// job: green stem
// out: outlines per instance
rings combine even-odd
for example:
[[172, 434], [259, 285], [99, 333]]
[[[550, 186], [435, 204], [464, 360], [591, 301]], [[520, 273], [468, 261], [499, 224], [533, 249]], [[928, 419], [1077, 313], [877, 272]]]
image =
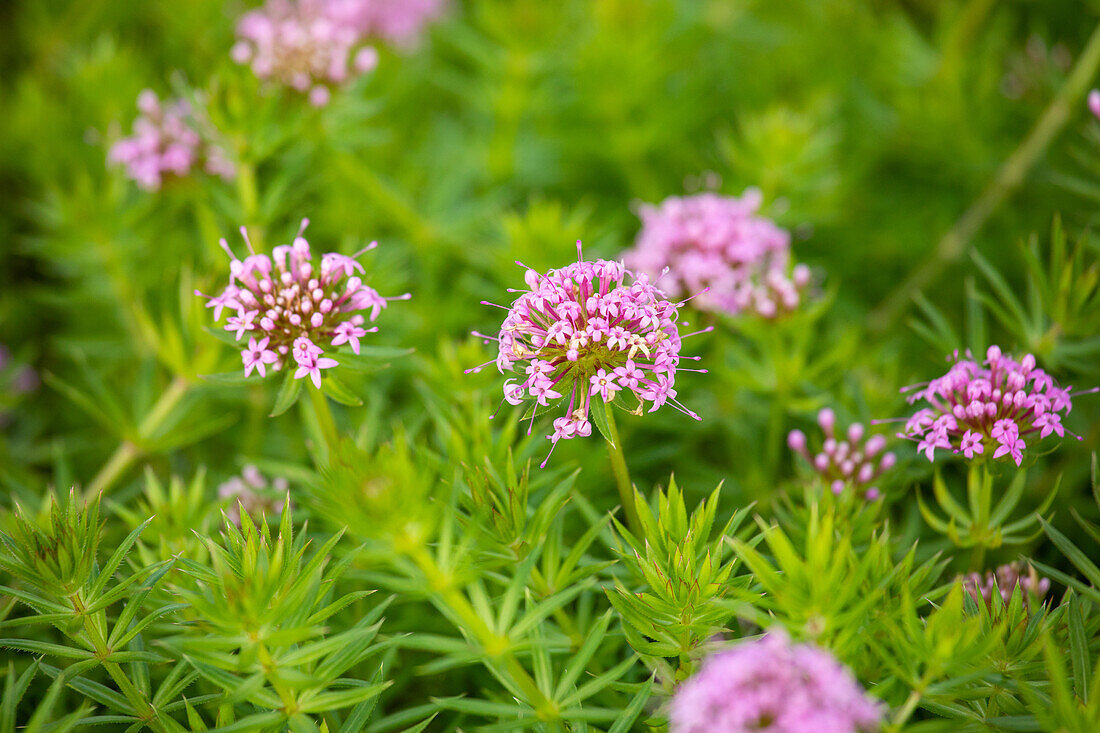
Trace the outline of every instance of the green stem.
[[891, 723], [890, 728], [890, 732], [899, 731], [912, 715], [923, 695], [923, 687], [919, 687], [911, 692], [904, 704], [898, 711]]
[[974, 572], [982, 572], [985, 565], [985, 558], [986, 548], [984, 542], [980, 542], [972, 549], [969, 569]]
[[185, 378], [177, 376], [138, 425], [136, 439], [124, 439], [88, 485], [88, 492], [93, 495], [106, 492], [146, 451], [142, 444], [154, 435], [168, 418], [190, 388], [190, 384]]
[[996, 175], [950, 230], [943, 235], [932, 255], [926, 260], [869, 315], [870, 330], [877, 334], [887, 331], [904, 311], [913, 295], [934, 282], [947, 266], [965, 254], [971, 239], [1005, 200], [1024, 180], [1027, 174], [1055, 137], [1059, 134], [1078, 106], [1100, 65], [1100, 26], [1098, 24], [1066, 81], [1027, 136], [1005, 161]]
[[991, 530], [989, 523], [992, 507], [992, 485], [993, 479], [987, 462], [983, 461], [979, 464], [972, 463], [968, 472], [968, 498], [974, 522], [973, 531], [977, 536], [977, 542], [972, 551], [970, 565], [971, 571], [980, 572], [984, 569], [987, 541], [991, 539]]
[[785, 442], [783, 432], [787, 410], [788, 392], [788, 374], [789, 370], [787, 344], [782, 336], [781, 327], [777, 326], [766, 330], [767, 335], [766, 346], [770, 350], [769, 358], [775, 379], [773, 395], [770, 401], [766, 436], [765, 455], [765, 464], [769, 477], [773, 482], [778, 474], [780, 457]]
[[101, 611], [94, 614], [86, 614], [84, 603], [78, 594], [73, 594], [68, 598], [75, 613], [84, 617], [83, 629], [96, 654], [99, 658], [104, 669], [116, 684], [120, 691], [142, 719], [146, 721], [150, 728], [159, 733], [163, 733], [167, 730], [164, 724], [159, 720], [157, 712], [144, 693], [133, 684], [118, 664], [109, 660], [111, 650], [107, 646], [107, 641], [104, 635], [105, 621], [105, 612]]
[[627, 521], [627, 525], [634, 534], [640, 536], [642, 529], [635, 504], [634, 489], [631, 481], [614, 415], [610, 404], [605, 401], [603, 405], [609, 430], [608, 451], [620, 498]]
[[407, 553], [424, 575], [437, 600], [450, 610], [485, 650], [488, 655], [500, 659], [508, 675], [519, 689], [527, 696], [529, 704], [536, 710], [556, 716], [554, 703], [546, 697], [526, 669], [507, 647], [508, 639], [496, 633], [481, 617], [465, 595], [457, 590], [446, 573], [440, 568], [435, 559], [420, 543], [408, 547]]
[[305, 388], [309, 391], [314, 414], [318, 422], [325, 445], [325, 454], [326, 458], [334, 452], [338, 443], [339, 436], [336, 424], [327, 399], [323, 392], [319, 389], [311, 388], [308, 384]]
[[257, 644], [257, 656], [265, 675], [282, 702], [287, 715], [295, 715], [298, 711], [298, 705], [296, 697], [291, 690], [277, 680], [272, 677], [277, 664], [262, 641]]
[[251, 228], [255, 225], [255, 219], [258, 208], [258, 191], [254, 164], [242, 162], [238, 164], [236, 177], [238, 197], [241, 205], [245, 225]]

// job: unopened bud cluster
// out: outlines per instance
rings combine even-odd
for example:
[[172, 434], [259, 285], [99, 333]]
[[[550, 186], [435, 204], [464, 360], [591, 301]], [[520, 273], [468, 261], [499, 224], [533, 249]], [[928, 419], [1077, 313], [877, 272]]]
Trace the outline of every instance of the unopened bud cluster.
[[836, 418], [833, 410], [826, 408], [818, 413], [818, 422], [825, 436], [820, 451], [811, 454], [806, 435], [800, 430], [792, 430], [788, 436], [788, 446], [806, 460], [835, 494], [840, 495], [847, 488], [851, 488], [868, 500], [878, 499], [881, 495], [879, 488], [872, 484], [896, 463], [896, 456], [890, 452], [883, 452], [887, 441], [883, 435], [866, 436], [864, 425], [855, 422], [839, 435], [836, 429]]
[[233, 477], [219, 485], [217, 492], [220, 499], [227, 502], [224, 513], [233, 523], [240, 525], [242, 508], [252, 517], [258, 518], [262, 515], [269, 516], [281, 513], [284, 507], [289, 484], [285, 477], [277, 477], [269, 483], [267, 479], [256, 466], [250, 464], [243, 467], [241, 475]]

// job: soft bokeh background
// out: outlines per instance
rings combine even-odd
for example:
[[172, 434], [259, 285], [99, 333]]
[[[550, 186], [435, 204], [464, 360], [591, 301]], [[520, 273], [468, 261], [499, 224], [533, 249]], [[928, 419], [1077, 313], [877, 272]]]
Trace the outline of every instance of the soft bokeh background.
[[[637, 204], [707, 189], [735, 195], [757, 186], [767, 214], [792, 232], [794, 257], [813, 267], [819, 291], [813, 305], [781, 323], [686, 314], [692, 324], [716, 329], [686, 342], [710, 372], [678, 378], [679, 398], [703, 416], [700, 424], [672, 410], [619, 420], [633, 477], [647, 494], [674, 473], [691, 507], [721, 482], [720, 517], [753, 503], [769, 522], [779, 515], [795, 538], [807, 533], [808, 513], [780, 502], [802, 470], [784, 445], [788, 429], [810, 429], [818, 409], [832, 405], [844, 423], [906, 415], [899, 387], [940, 375], [954, 349], [1029, 351], [1063, 384], [1100, 385], [1100, 271], [1092, 227], [1100, 195], [1100, 126], [1083, 101], [1100, 70], [1100, 4], [1065, 0], [459, 0], [410, 48], [384, 47], [377, 71], [335, 95], [323, 110], [263, 84], [229, 60], [236, 20], [251, 4], [213, 0], [30, 0], [0, 4], [0, 336], [16, 365], [0, 373], [0, 504], [42, 507], [49, 488], [106, 489], [104, 547], [112, 547], [151, 513], [161, 511], [136, 552], [135, 566], [207, 552], [194, 533], [218, 534], [216, 486], [251, 464], [284, 479], [318, 546], [347, 523], [353, 528], [333, 553], [357, 560], [347, 587], [398, 589], [384, 634], [439, 634], [444, 648], [459, 635], [418, 585], [357, 548], [379, 527], [436, 514], [451, 485], [477, 486], [478, 465], [495, 477], [546, 454], [545, 425], [528, 438], [508, 405], [492, 422], [503, 380], [494, 370], [465, 374], [492, 354], [470, 331], [495, 332], [502, 314], [479, 301], [505, 301], [523, 279], [516, 260], [541, 269], [570, 262], [579, 238], [591, 256], [618, 257], [638, 233]], [[385, 295], [411, 291], [413, 300], [391, 304], [369, 343], [416, 350], [371, 373], [342, 375], [365, 405], [334, 408], [339, 426], [371, 459], [317, 478], [310, 467], [309, 409], [268, 418], [279, 380], [232, 384], [203, 376], [240, 371], [240, 355], [210, 334], [211, 315], [191, 290], [217, 288], [229, 271], [217, 241], [244, 224], [265, 248], [290, 240], [304, 216], [313, 250], [352, 253], [376, 238], [382, 246], [364, 257], [369, 283]], [[147, 87], [163, 96], [202, 94], [221, 142], [247, 173], [233, 182], [198, 176], [146, 193], [106, 164], [108, 146], [132, 128], [137, 94]], [[915, 497], [927, 493], [933, 469], [908, 442], [894, 441], [901, 461], [883, 485], [892, 540], [866, 518], [839, 531], [877, 561], [885, 599], [951, 584], [968, 559], [922, 520]], [[549, 539], [568, 548], [618, 502], [600, 440], [563, 441], [546, 472], [535, 471], [517, 516], [554, 505]], [[1070, 514], [1097, 519], [1089, 488], [1089, 457], [1100, 445], [1100, 395], [1077, 398], [1066, 426], [1084, 437], [1028, 449], [1026, 490], [1014, 518], [1032, 513], [1062, 479], [1053, 522], [1082, 547], [1096, 547]], [[383, 709], [431, 714], [431, 695], [463, 695], [514, 702], [474, 655], [455, 665], [416, 636], [400, 653]], [[532, 539], [494, 545], [485, 493], [462, 497], [463, 530], [456, 563], [474, 590], [500, 592]], [[546, 625], [570, 653], [609, 605], [602, 589], [621, 580], [639, 587], [610, 549], [594, 545], [573, 584], [604, 574]], [[833, 650], [896, 709], [910, 694], [852, 627]], [[1076, 573], [1045, 536], [989, 553], [987, 567], [1024, 554]], [[208, 476], [191, 495], [155, 502], [141, 468], [160, 480]], [[983, 680], [954, 672], [978, 701], [1001, 696], [1002, 661], [990, 656]], [[916, 539], [919, 562], [945, 550], [943, 578], [893, 572]], [[944, 731], [973, 713], [946, 685], [936, 691]], [[591, 669], [609, 668], [631, 655], [616, 617], [613, 636]], [[779, 600], [791, 619], [817, 621], [795, 581]], [[1033, 643], [1023, 664], [1040, 690], [1049, 683]], [[549, 488], [578, 468], [577, 490], [552, 505]], [[633, 694], [607, 687], [597, 704], [623, 707]], [[958, 489], [965, 474], [958, 461], [943, 461], [945, 480]], [[355, 606], [339, 623], [381, 605], [382, 592]], [[640, 687], [651, 672], [639, 661], [625, 680]], [[1068, 274], [1048, 263], [1062, 249], [1073, 256]], [[557, 590], [545, 583], [523, 591], [540, 602]]]
[[[1021, 242], [1047, 252], [1056, 215], [1092, 264], [1099, 128], [1082, 102], [1097, 63], [1083, 54], [1097, 20], [1096, 8], [1081, 2], [875, 1], [474, 0], [457, 2], [414, 48], [384, 50], [379, 69], [319, 110], [264, 88], [227, 58], [241, 2], [130, 2], [38, 0], [4, 5], [0, 100], [0, 185], [5, 203], [0, 221], [0, 339], [45, 380], [8, 417], [0, 474], [15, 495], [39, 496], [46, 485], [90, 484], [125, 440], [136, 446], [113, 492], [123, 500], [137, 490], [140, 464], [187, 476], [202, 466], [219, 481], [250, 461], [294, 463], [307, 455], [296, 412], [267, 420], [275, 386], [225, 387], [198, 376], [238, 368], [238, 356], [203, 332], [210, 318], [190, 289], [215, 287], [228, 270], [216, 240], [244, 223], [269, 246], [289, 239], [305, 215], [314, 247], [351, 252], [375, 238], [382, 246], [366, 258], [371, 284], [386, 294], [412, 290], [414, 299], [388, 309], [373, 343], [416, 347], [416, 354], [353, 383], [367, 406], [338, 412], [341, 427], [385, 440], [396, 424], [448, 459], [473, 462], [504, 448], [485, 416], [498, 402], [500, 379], [495, 373], [463, 374], [490, 352], [468, 331], [496, 329], [501, 314], [478, 303], [522, 282], [515, 259], [539, 268], [567, 263], [579, 237], [591, 255], [617, 256], [637, 234], [636, 204], [710, 187], [732, 195], [759, 186], [767, 213], [795, 233], [794, 256], [813, 265], [821, 285], [821, 305], [783, 325], [721, 321], [716, 332], [687, 342], [712, 372], [679, 380], [680, 398], [704, 415], [700, 426], [671, 410], [623, 423], [630, 462], [641, 486], [677, 474], [692, 497], [724, 480], [729, 506], [770, 501], [795, 469], [782, 437], [827, 404], [851, 420], [904, 415], [898, 387], [942, 373], [948, 350], [996, 342], [1008, 349], [1029, 349], [1066, 384], [1097, 384], [1097, 315], [1069, 310], [1026, 328], [997, 320], [998, 288], [968, 254], [971, 244], [1007, 279], [1001, 293], [1020, 293], [1041, 268], [1029, 271]], [[151, 195], [104, 166], [108, 143], [130, 129], [137, 93], [147, 86], [163, 94], [206, 90], [211, 118], [234, 153], [255, 165], [256, 195], [218, 180], [184, 181]], [[1087, 513], [1087, 454], [1098, 446], [1098, 400], [1081, 398], [1067, 424], [1086, 438], [1039, 462], [1028, 490], [1038, 498], [1064, 473], [1064, 497]], [[555, 468], [585, 467], [580, 480], [605, 509], [615, 504], [600, 445], [574, 440], [555, 454]], [[917, 514], [906, 494], [930, 472], [903, 443], [902, 466], [890, 491], [895, 513], [915, 531]], [[938, 243], [987, 189], [1003, 194], [949, 257]], [[1018, 179], [999, 173], [1043, 115], [1053, 116], [1039, 144], [1027, 149]], [[538, 432], [515, 450], [540, 459], [548, 445]], [[179, 398], [158, 413], [163, 391], [175, 383]]]

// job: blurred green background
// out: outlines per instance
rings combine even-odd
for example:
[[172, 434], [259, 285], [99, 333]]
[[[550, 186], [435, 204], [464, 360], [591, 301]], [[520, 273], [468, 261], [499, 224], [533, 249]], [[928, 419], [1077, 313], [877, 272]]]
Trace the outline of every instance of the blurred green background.
[[[1062, 382], [1088, 386], [1098, 381], [1095, 311], [1072, 305], [1033, 324], [998, 305], [1043, 273], [1019, 248], [1032, 237], [1044, 258], [1056, 215], [1095, 269], [1095, 248], [1087, 231], [1096, 210], [1100, 129], [1083, 104], [1098, 63], [1096, 4], [1070, 1], [704, 0], [475, 0], [455, 3], [414, 49], [385, 50], [377, 72], [335, 96], [322, 111], [263, 87], [227, 57], [242, 2], [148, 2], [32, 0], [0, 8], [0, 190], [0, 338], [45, 379], [38, 391], [18, 402], [3, 436], [0, 475], [14, 495], [38, 496], [45, 485], [91, 484], [121, 444], [133, 447], [115, 489], [123, 498], [136, 489], [139, 462], [187, 476], [202, 465], [221, 480], [250, 460], [298, 461], [307, 455], [295, 413], [267, 420], [274, 389], [263, 384], [244, 390], [205, 381], [199, 375], [239, 369], [239, 357], [203, 332], [210, 318], [190, 289], [216, 287], [228, 270], [216, 240], [245, 224], [269, 246], [288, 240], [306, 215], [315, 249], [351, 252], [374, 238], [382, 245], [366, 259], [371, 284], [385, 294], [412, 291], [414, 300], [390, 306], [372, 343], [416, 347], [416, 354], [354, 383], [367, 407], [339, 412], [340, 426], [384, 441], [397, 424], [452, 461], [475, 461], [502, 449], [486, 417], [499, 400], [499, 375], [462, 373], [489, 353], [468, 331], [495, 331], [500, 314], [479, 304], [522, 282], [515, 259], [542, 269], [570, 261], [579, 237], [591, 255], [617, 257], [638, 232], [633, 206], [708, 187], [739, 196], [750, 185], [764, 191], [766, 212], [793, 232], [795, 258], [812, 264], [822, 284], [821, 305], [783, 325], [722, 321], [716, 332], [687, 342], [712, 373], [682, 376], [679, 397], [705, 417], [700, 426], [671, 410], [623, 425], [632, 468], [643, 486], [676, 473], [696, 496], [723, 480], [733, 504], [769, 500], [795, 470], [781, 439], [829, 404], [847, 420], [905, 415], [897, 388], [941, 374], [948, 350], [996, 342], [1008, 349], [1031, 349]], [[211, 179], [184, 181], [151, 195], [105, 166], [107, 144], [131, 128], [138, 91], [148, 87], [162, 94], [205, 91], [212, 121], [255, 174], [256, 191]], [[1086, 437], [1043, 462], [1030, 490], [1038, 497], [1064, 472], [1073, 501], [1084, 500], [1088, 452], [1097, 448], [1097, 400], [1080, 399], [1068, 425]], [[557, 467], [587, 466], [582, 478], [608, 507], [614, 505], [601, 449], [573, 440], [554, 455]], [[908, 444], [898, 447], [904, 459], [891, 501], [929, 474]], [[969, 254], [972, 245], [1005, 276], [1001, 292]], [[540, 459], [549, 446], [538, 431], [516, 451]], [[180, 394], [163, 415], [158, 406], [172, 384]], [[962, 218], [964, 237], [939, 244]], [[921, 293], [944, 320], [913, 302]], [[916, 519], [911, 501], [897, 513]]]

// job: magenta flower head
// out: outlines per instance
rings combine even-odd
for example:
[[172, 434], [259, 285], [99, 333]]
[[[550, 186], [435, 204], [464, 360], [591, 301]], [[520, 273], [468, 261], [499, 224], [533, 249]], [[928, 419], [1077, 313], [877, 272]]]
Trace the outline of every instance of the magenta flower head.
[[226, 516], [235, 524], [240, 525], [241, 521], [240, 511], [242, 507], [251, 516], [258, 518], [261, 514], [274, 515], [282, 512], [287, 497], [288, 483], [286, 478], [277, 477], [270, 484], [255, 465], [245, 465], [240, 476], [233, 477], [218, 486], [218, 498], [228, 503], [225, 509]]
[[762, 199], [758, 191], [749, 190], [740, 198], [708, 193], [685, 197], [670, 197], [658, 206], [644, 205], [640, 211], [643, 226], [632, 249], [623, 257], [627, 266], [647, 275], [673, 297], [701, 292], [695, 304], [703, 310], [732, 314], [753, 313], [765, 318], [773, 318], [797, 309], [811, 280], [810, 270], [803, 264], [790, 269], [790, 235], [770, 220], [756, 214]]
[[1087, 99], [1087, 105], [1091, 113], [1098, 119], [1100, 119], [1100, 90], [1094, 89], [1089, 92]]
[[329, 0], [269, 0], [265, 5], [242, 16], [237, 26], [238, 41], [231, 50], [231, 59], [240, 64], [249, 63], [256, 76], [261, 79], [271, 79], [308, 96], [310, 103], [319, 107], [328, 104], [332, 88], [341, 86], [358, 76], [372, 71], [378, 62], [377, 52], [372, 47], [363, 45], [362, 34], [339, 14], [340, 3]]
[[783, 631], [771, 631], [758, 640], [743, 642], [706, 660], [698, 674], [683, 683], [673, 697], [670, 713], [670, 733], [803, 733], [811, 731], [835, 733], [868, 733], [879, 728], [885, 707], [866, 693], [851, 673], [826, 650], [811, 644], [793, 644]]
[[166, 180], [186, 177], [196, 168], [229, 180], [235, 175], [235, 167], [229, 162], [221, 148], [204, 139], [197, 128], [191, 106], [187, 101], [181, 99], [161, 101], [152, 90], [146, 89], [140, 93], [137, 104], [140, 114], [134, 123], [132, 136], [121, 139], [112, 146], [108, 154], [108, 164], [124, 166], [128, 176], [145, 190], [157, 191]]
[[1050, 589], [1050, 579], [1040, 577], [1030, 564], [1026, 569], [1018, 562], [1000, 566], [994, 571], [988, 571], [984, 574], [970, 573], [963, 578], [963, 588], [977, 604], [983, 604], [992, 610], [994, 593], [998, 593], [1005, 605], [1009, 604], [1016, 585], [1020, 587], [1025, 605], [1029, 605], [1032, 598], [1040, 601]]
[[811, 454], [806, 436], [801, 430], [792, 430], [788, 436], [788, 444], [792, 451], [803, 457], [835, 494], [839, 495], [849, 488], [871, 501], [880, 498], [881, 492], [873, 483], [896, 463], [896, 456], [890, 452], [883, 452], [887, 441], [882, 435], [866, 436], [863, 424], [854, 423], [841, 433], [836, 430], [836, 419], [833, 410], [826, 408], [818, 413], [818, 422], [825, 436], [820, 451]]
[[238, 259], [224, 239], [219, 242], [230, 258], [230, 283], [220, 295], [209, 296], [195, 290], [196, 295], [206, 298], [216, 321], [226, 309], [229, 313], [224, 329], [234, 333], [238, 341], [248, 340], [241, 353], [246, 377], [255, 371], [264, 377], [268, 368], [277, 371], [290, 364], [295, 368], [294, 377], [300, 379], [308, 376], [319, 389], [322, 371], [337, 366], [338, 360], [332, 357], [335, 348], [347, 344], [356, 355], [360, 353], [360, 339], [378, 328], [365, 326], [368, 319], [373, 322], [390, 300], [406, 300], [409, 294], [385, 298], [361, 280], [365, 270], [356, 257], [378, 245], [375, 241], [351, 257], [337, 253], [323, 254], [318, 265], [313, 261], [309, 244], [302, 236], [309, 220], [304, 219], [292, 244], [275, 247], [272, 257], [255, 252], [243, 226], [241, 231], [250, 253], [243, 261]]
[[[497, 337], [474, 334], [498, 342], [497, 369], [503, 374], [514, 370], [517, 376], [504, 382], [504, 400], [514, 405], [533, 401], [531, 422], [542, 407], [569, 400], [564, 414], [553, 421], [553, 432], [548, 437], [552, 442], [591, 435], [590, 411], [594, 397], [606, 403], [631, 396], [630, 410], [640, 415], [647, 402], [651, 413], [667, 403], [695, 419], [700, 417], [676, 401], [675, 378], [681, 359], [698, 359], [680, 355], [681, 341], [677, 320], [679, 303], [673, 303], [642, 274], [636, 277], [619, 262], [603, 260], [585, 261], [578, 241], [578, 262], [542, 275], [529, 267], [524, 277], [528, 287], [511, 305]], [[467, 371], [475, 372], [495, 362], [490, 362]]]
[[441, 15], [447, 3], [443, 0], [328, 0], [331, 14], [367, 37], [380, 38], [401, 46], [410, 46], [416, 43], [428, 23]]
[[955, 355], [956, 361], [946, 374], [927, 383], [905, 388], [902, 392], [914, 390], [907, 400], [912, 404], [923, 402], [928, 405], [910, 416], [898, 436], [918, 442], [918, 448], [931, 461], [939, 448], [972, 459], [979, 457], [1009, 458], [1020, 466], [1026, 445], [1054, 434], [1062, 438], [1068, 431], [1062, 425], [1062, 417], [1072, 409], [1071, 387], [1061, 388], [1041, 369], [1037, 368], [1035, 357], [1028, 353], [1018, 362], [1005, 355], [998, 346], [989, 346], [985, 360], [979, 363], [968, 352], [965, 359]]

